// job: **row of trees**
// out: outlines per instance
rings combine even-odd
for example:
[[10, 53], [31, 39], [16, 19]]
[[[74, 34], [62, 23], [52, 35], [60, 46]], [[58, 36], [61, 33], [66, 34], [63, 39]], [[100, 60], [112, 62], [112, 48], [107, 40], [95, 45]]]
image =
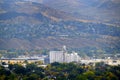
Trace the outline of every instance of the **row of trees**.
[[[90, 57], [96, 56], [96, 58], [104, 58], [106, 54], [106, 58], [107, 57], [110, 56], [109, 57], [114, 57], [115, 54], [118, 54], [120, 51], [119, 49], [115, 50], [113, 50], [114, 48], [113, 49], [107, 48], [101, 49], [103, 48], [89, 47], [84, 47], [82, 48], [69, 48], [68, 51], [70, 53], [73, 51], [77, 52], [77, 54], [78, 52], [80, 56], [84, 58], [89, 56]], [[48, 55], [50, 50], [50, 49], [42, 49], [38, 50], [40, 49], [32, 50], [33, 49], [29, 50], [22, 50], [18, 49], [20, 50], [14, 49], [10, 49], [6, 50], [0, 50], [0, 59], [2, 56], [6, 58], [10, 58], [17, 57], [21, 55], [31, 56], [36, 55]], [[51, 49], [53, 50], [61, 50], [57, 48], [53, 48], [55, 49]], [[109, 55], [114, 55], [112, 56]], [[108, 53], [110, 54], [107, 54]]]
[[105, 64], [101, 62], [102, 63], [96, 63], [96, 65], [94, 66], [91, 64], [87, 65], [83, 64], [69, 63], [60, 63], [54, 62], [56, 63], [48, 64], [47, 67], [43, 68], [44, 67], [38, 67], [37, 64], [34, 63], [28, 64], [25, 66], [23, 66], [19, 64], [9, 64], [9, 67], [7, 68], [3, 68], [5, 67], [0, 66], [0, 80], [120, 80], [120, 65], [116, 66], [110, 66]]
[[48, 54], [48, 50], [47, 49], [33, 50], [21, 50], [13, 49], [9, 49], [7, 50], [0, 50], [0, 59], [1, 57], [10, 58], [15, 58], [21, 55], [31, 56], [35, 55], [39, 55], [39, 56], [43, 55], [47, 55]]

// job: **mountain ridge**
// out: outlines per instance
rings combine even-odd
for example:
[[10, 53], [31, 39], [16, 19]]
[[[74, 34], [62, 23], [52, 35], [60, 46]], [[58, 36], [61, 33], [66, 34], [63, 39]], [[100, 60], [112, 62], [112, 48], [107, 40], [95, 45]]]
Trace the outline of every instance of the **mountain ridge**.
[[0, 49], [23, 49], [28, 50], [35, 49], [33, 50], [40, 49], [48, 49], [61, 48], [61, 46], [65, 45], [71, 48], [79, 49], [84, 48], [87, 50], [92, 48], [102, 49], [104, 53], [104, 49], [108, 54], [111, 50], [111, 53], [115, 51], [113, 50], [118, 50], [115, 52], [120, 52], [119, 50], [120, 46], [119, 47], [120, 40], [120, 36], [119, 31], [120, 33], [120, 27], [115, 25], [109, 25], [103, 24], [105, 23], [91, 21], [77, 18], [70, 14], [66, 12], [57, 10], [58, 9], [53, 9], [50, 7], [40, 3], [36, 2], [27, 1], [23, 0], [11, 0], [11, 2], [5, 2], [8, 0], [2, 0], [0, 3], [0, 10], [3, 12], [0, 12]]
[[65, 0], [67, 1], [61, 0], [55, 0], [57, 1], [51, 0], [44, 0], [43, 4], [44, 4], [50, 7], [63, 11], [70, 13], [80, 19], [95, 21], [105, 23], [120, 25], [119, 23], [120, 19], [120, 1], [118, 0], [91, 0], [93, 1], [89, 0]]

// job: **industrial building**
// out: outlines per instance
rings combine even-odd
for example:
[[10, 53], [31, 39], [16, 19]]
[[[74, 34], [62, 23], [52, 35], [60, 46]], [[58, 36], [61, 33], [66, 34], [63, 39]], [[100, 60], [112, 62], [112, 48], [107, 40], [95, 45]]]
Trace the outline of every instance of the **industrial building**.
[[66, 63], [73, 62], [77, 62], [81, 59], [80, 58], [78, 54], [74, 52], [70, 53], [67, 52], [66, 46], [63, 46], [63, 47], [62, 51], [50, 51], [49, 55], [49, 59], [50, 63], [57, 62], [63, 63], [66, 62]]

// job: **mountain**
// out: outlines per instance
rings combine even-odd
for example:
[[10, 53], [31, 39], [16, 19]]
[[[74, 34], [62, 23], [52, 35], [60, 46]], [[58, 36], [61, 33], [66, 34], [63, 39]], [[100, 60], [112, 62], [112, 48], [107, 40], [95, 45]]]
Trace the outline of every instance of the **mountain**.
[[54, 0], [56, 1], [52, 0], [44, 0], [43, 3], [44, 4], [52, 8], [67, 12], [68, 13], [70, 13], [80, 19], [88, 20], [91, 21], [95, 22], [95, 21], [109, 24], [120, 25], [119, 20], [120, 22], [120, 1], [118, 0]]
[[[34, 23], [38, 23], [43, 22], [48, 20], [51, 21], [56, 21], [62, 19], [64, 19], [65, 20], [70, 18], [71, 19], [67, 14], [61, 11], [59, 11], [59, 12], [54, 9], [52, 9], [41, 4], [33, 2], [19, 1], [20, 0], [14, 1], [16, 0], [12, 0], [8, 1], [6, 0], [2, 2], [1, 1], [0, 9], [1, 7], [0, 19], [3, 20], [7, 20], [2, 22], [8, 22], [10, 21], [15, 22], [19, 22], [20, 24], [20, 21], [25, 22], [27, 22], [28, 20], [28, 25], [30, 22], [34, 24]], [[25, 20], [27, 19], [27, 21]], [[26, 21], [23, 21], [24, 20]], [[33, 21], [35, 22], [32, 22]]]
[[[101, 49], [103, 54], [104, 53], [119, 53], [120, 51], [120, 45], [119, 47], [120, 41], [120, 27], [115, 25], [106, 24], [105, 22], [98, 22], [87, 18], [87, 20], [82, 18], [84, 18], [84, 16], [80, 18], [81, 17], [76, 18], [77, 16], [78, 15], [74, 16], [74, 11], [77, 11], [78, 9], [77, 7], [81, 7], [80, 9], [84, 9], [86, 10], [90, 5], [95, 6], [97, 5], [90, 3], [86, 2], [90, 0], [88, 0], [82, 1], [84, 0], [76, 0], [72, 2], [72, 0], [67, 0], [63, 2], [63, 0], [58, 0], [54, 1], [48, 0], [42, 0], [38, 3], [39, 0], [1, 0], [0, 3], [0, 50], [10, 50], [8, 49], [26, 50], [55, 49], [55, 48], [59, 49], [64, 45], [68, 46], [70, 49], [75, 50], [81, 51], [86, 54], [88, 50], [89, 54], [92, 50], [98, 51], [100, 53]], [[98, 5], [99, 1], [100, 0], [92, 0]], [[52, 7], [53, 2], [55, 7], [56, 4], [56, 8]], [[100, 7], [96, 7], [101, 9], [103, 8], [107, 8], [98, 6]], [[63, 10], [60, 7], [65, 6]], [[69, 11], [73, 11], [73, 12], [69, 12]], [[52, 3], [48, 2], [51, 1]], [[93, 7], [90, 8], [93, 9]]]

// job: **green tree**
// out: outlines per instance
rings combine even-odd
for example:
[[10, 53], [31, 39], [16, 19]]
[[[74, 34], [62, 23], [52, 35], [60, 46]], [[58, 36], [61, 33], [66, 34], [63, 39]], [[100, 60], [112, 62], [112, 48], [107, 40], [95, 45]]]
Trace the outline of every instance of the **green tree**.
[[39, 76], [36, 74], [32, 74], [27, 77], [22, 80], [39, 80]]
[[88, 80], [86, 76], [82, 75], [78, 75], [76, 78], [76, 80]]
[[15, 64], [13, 70], [16, 74], [20, 74], [25, 75], [26, 73], [26, 69], [21, 65]]
[[95, 74], [93, 71], [86, 71], [88, 72], [84, 72], [83, 75], [89, 80], [94, 80]]
[[27, 64], [26, 67], [27, 73], [35, 72], [36, 68], [37, 70], [37, 65], [33, 63], [29, 63], [31, 64]]

